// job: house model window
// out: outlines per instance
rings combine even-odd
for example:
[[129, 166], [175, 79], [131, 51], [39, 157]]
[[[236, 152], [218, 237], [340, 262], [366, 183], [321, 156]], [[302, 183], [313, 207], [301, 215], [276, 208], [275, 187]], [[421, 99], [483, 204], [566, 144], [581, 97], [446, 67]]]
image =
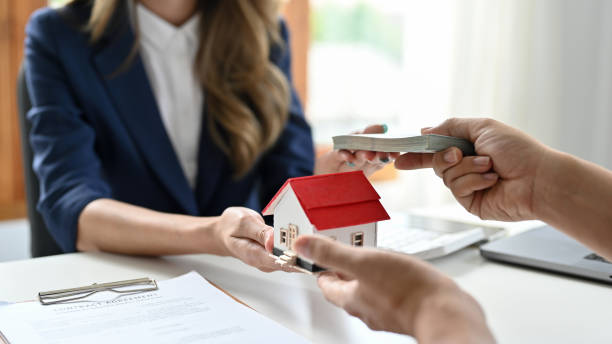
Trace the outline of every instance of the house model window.
[[288, 229], [286, 228], [281, 228], [279, 232], [280, 238], [280, 243], [285, 245], [290, 248], [295, 240], [299, 234], [299, 230], [297, 225], [293, 224], [289, 224]]
[[351, 242], [352, 246], [363, 246], [363, 242], [364, 234], [363, 232], [356, 232], [358, 233], [353, 233], [351, 236]]

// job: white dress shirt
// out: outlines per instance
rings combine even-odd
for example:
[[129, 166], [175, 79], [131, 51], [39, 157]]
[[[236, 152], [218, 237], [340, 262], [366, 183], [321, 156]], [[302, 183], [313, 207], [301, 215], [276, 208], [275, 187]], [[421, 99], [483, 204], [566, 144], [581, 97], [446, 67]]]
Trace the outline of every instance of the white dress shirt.
[[[147, 9], [144, 5], [137, 3], [135, 7], [140, 39], [140, 51], [146, 72], [156, 99], [163, 123], [191, 189], [195, 188], [198, 169], [198, 155], [203, 111], [204, 95], [199, 81], [195, 74], [194, 63], [198, 47], [199, 37], [199, 15], [195, 15], [180, 27], [174, 26]], [[129, 8], [134, 8], [133, 3]]]

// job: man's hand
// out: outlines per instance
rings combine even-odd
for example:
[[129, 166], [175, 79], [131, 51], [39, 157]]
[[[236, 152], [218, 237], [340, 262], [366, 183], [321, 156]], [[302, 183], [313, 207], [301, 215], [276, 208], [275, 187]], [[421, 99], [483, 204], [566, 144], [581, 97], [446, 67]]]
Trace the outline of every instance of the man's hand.
[[494, 341], [486, 325], [483, 313], [474, 299], [459, 289], [454, 282], [427, 264], [417, 259], [404, 255], [364, 248], [351, 247], [321, 236], [302, 235], [295, 241], [293, 248], [301, 256], [309, 259], [330, 270], [319, 274], [318, 284], [327, 300], [364, 321], [371, 329], [396, 332], [415, 336], [420, 343], [440, 342], [448, 338], [453, 343], [488, 343]]
[[406, 153], [397, 159], [395, 165], [398, 169], [411, 169], [432, 167], [437, 175], [442, 178], [445, 184], [464, 208], [483, 219], [491, 219], [507, 221], [527, 220], [535, 218], [534, 208], [534, 198], [538, 196], [537, 187], [538, 175], [544, 162], [552, 154], [550, 149], [518, 130], [491, 119], [461, 119], [453, 118], [446, 121], [437, 127], [423, 129], [422, 134], [439, 134], [467, 139], [474, 143], [477, 156], [463, 157], [461, 151], [455, 147], [433, 154], [424, 154]]

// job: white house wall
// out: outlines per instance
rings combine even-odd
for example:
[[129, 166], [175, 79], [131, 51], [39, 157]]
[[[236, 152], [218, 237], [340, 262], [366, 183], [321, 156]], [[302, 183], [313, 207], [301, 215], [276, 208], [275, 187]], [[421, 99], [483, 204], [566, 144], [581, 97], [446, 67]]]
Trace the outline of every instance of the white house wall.
[[339, 241], [350, 245], [352, 240], [351, 235], [357, 232], [364, 232], [364, 246], [376, 247], [377, 224], [375, 223], [371, 223], [354, 226], [344, 227], [333, 229], [318, 231], [315, 233], [331, 237], [335, 237], [337, 241]]
[[303, 210], [294, 192], [290, 186], [287, 186], [288, 189], [282, 197], [274, 211], [274, 247], [284, 250], [290, 249], [283, 244], [280, 244], [280, 228], [288, 228], [288, 224], [294, 224], [298, 226], [298, 235], [307, 234], [313, 234], [313, 227]]

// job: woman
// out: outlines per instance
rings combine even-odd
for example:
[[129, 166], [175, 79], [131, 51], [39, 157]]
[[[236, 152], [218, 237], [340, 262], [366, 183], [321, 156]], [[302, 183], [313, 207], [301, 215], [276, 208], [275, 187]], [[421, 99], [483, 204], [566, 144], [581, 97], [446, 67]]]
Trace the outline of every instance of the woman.
[[[381, 166], [364, 161], [365, 153], [331, 152], [315, 163], [310, 130], [291, 82], [287, 28], [277, 20], [279, 1], [115, 0], [76, 0], [59, 10], [45, 9], [34, 14], [27, 27], [26, 54], [26, 76], [33, 106], [28, 116], [32, 124], [30, 139], [34, 153], [34, 168], [41, 186], [38, 208], [54, 238], [64, 251], [109, 251], [128, 254], [163, 254], [208, 253], [234, 256], [265, 271], [276, 269], [267, 253], [272, 244], [272, 232], [258, 213], [262, 201], [267, 201], [287, 178], [319, 172], [330, 172], [358, 168], [372, 172]], [[352, 168], [355, 158], [362, 163]]]

